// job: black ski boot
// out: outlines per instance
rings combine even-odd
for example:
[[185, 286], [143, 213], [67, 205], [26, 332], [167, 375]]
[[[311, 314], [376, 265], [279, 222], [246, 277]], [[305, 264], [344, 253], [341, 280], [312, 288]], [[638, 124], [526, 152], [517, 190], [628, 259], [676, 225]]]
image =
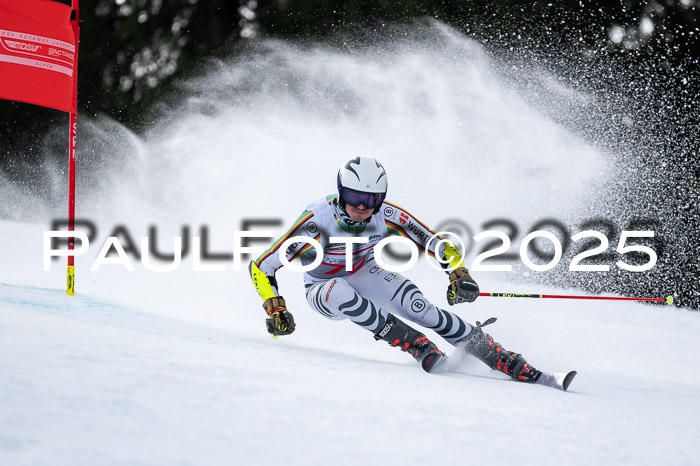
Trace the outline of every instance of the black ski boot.
[[426, 372], [431, 372], [444, 362], [446, 357], [425, 335], [410, 327], [392, 314], [388, 314], [384, 328], [379, 333], [374, 335], [375, 340], [383, 340], [395, 347], [399, 346], [401, 350], [409, 353], [418, 361]]
[[529, 383], [534, 383], [539, 379], [541, 372], [529, 364], [522, 355], [506, 350], [489, 335], [483, 332], [481, 328], [491, 323], [495, 322], [496, 318], [489, 318], [483, 325], [478, 321], [468, 336], [458, 341], [457, 344], [465, 349], [466, 352], [474, 356], [492, 369], [497, 370], [509, 376], [514, 380]]

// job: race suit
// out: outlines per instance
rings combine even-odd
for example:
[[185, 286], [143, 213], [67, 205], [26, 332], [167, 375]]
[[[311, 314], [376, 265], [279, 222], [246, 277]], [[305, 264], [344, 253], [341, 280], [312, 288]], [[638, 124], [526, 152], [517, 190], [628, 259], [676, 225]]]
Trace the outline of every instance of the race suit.
[[[331, 195], [308, 206], [290, 229], [256, 260], [251, 263], [251, 275], [262, 300], [279, 295], [275, 273], [283, 264], [279, 256], [281, 245], [289, 238], [304, 236], [316, 239], [323, 248], [323, 259], [320, 265], [304, 273], [307, 300], [311, 308], [330, 319], [348, 319], [375, 334], [383, 328], [388, 314], [392, 313], [432, 330], [452, 344], [468, 335], [473, 327], [454, 314], [434, 306], [410, 280], [402, 275], [382, 269], [374, 260], [374, 245], [389, 235], [398, 235], [409, 239], [429, 255], [443, 257], [444, 244], [438, 252], [434, 249], [437, 239], [427, 243], [435, 233], [401, 207], [386, 201], [366, 222], [353, 222], [338, 204], [337, 195]], [[300, 242], [289, 245], [283, 253], [289, 262], [298, 258], [304, 266], [313, 263], [317, 253], [311, 244]], [[346, 271], [346, 243], [330, 243], [330, 237], [366, 237], [368, 242], [352, 244], [352, 269]]]

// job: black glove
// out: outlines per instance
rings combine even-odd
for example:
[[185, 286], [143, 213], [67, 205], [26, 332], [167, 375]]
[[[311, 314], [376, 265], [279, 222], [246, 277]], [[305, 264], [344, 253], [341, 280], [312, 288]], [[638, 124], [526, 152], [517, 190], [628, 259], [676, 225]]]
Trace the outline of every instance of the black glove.
[[263, 304], [263, 307], [269, 318], [266, 321], [267, 331], [274, 336], [291, 334], [295, 329], [295, 323], [292, 315], [286, 308], [285, 299], [279, 296], [267, 299]]
[[452, 305], [464, 302], [473, 302], [479, 295], [479, 287], [470, 275], [467, 269], [463, 267], [459, 267], [452, 272], [449, 277], [450, 281], [447, 291], [447, 300], [449, 305]]

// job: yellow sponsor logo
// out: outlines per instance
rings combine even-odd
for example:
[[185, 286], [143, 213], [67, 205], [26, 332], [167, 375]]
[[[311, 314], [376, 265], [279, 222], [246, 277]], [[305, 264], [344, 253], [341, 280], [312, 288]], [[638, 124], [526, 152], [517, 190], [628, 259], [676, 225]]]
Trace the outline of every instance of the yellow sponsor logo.
[[67, 294], [71, 296], [74, 296], [75, 279], [74, 270], [74, 266], [68, 266], [67, 269]]

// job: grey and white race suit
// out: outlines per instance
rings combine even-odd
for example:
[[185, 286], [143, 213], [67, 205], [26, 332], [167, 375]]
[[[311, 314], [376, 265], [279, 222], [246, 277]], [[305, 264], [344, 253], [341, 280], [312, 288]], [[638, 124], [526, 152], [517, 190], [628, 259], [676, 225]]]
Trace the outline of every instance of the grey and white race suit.
[[[291, 237], [309, 237], [319, 242], [323, 250], [323, 257], [319, 266], [304, 272], [307, 301], [312, 308], [328, 319], [347, 319], [376, 334], [383, 328], [388, 314], [392, 313], [434, 331], [453, 345], [471, 332], [472, 326], [451, 312], [440, 309], [427, 300], [418, 287], [403, 275], [380, 268], [374, 258], [374, 247], [384, 238], [390, 235], [398, 235], [409, 239], [429, 255], [442, 257], [443, 251], [433, 249], [437, 241], [429, 241], [434, 235], [433, 231], [401, 207], [386, 201], [380, 207], [366, 222], [353, 222], [338, 204], [337, 196], [333, 195], [309, 205], [291, 228], [254, 262], [258, 268], [270, 278], [274, 293], [278, 295], [275, 273], [283, 264], [279, 256], [281, 247]], [[300, 242], [288, 244], [283, 254], [289, 262], [298, 258], [304, 265], [312, 264], [318, 254], [311, 244]], [[334, 238], [360, 237], [367, 239], [360, 243], [349, 244], [330, 240]], [[351, 247], [351, 268], [346, 270], [346, 247]]]

